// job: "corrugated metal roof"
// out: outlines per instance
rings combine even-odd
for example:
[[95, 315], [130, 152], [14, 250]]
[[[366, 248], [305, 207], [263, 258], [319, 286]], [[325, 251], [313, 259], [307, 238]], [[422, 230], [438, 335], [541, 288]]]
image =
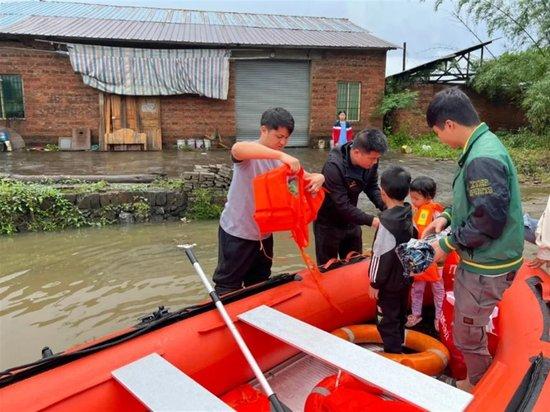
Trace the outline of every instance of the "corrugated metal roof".
[[89, 4], [78, 3], [24, 1], [12, 3], [0, 4], [0, 13], [27, 16], [43, 16], [88, 18], [166, 23], [184, 23], [214, 25], [255, 27], [272, 28], [281, 28], [305, 30], [355, 31], [360, 32], [365, 30], [346, 19], [336, 18], [289, 16], [262, 14], [204, 11], [175, 9]]
[[373, 36], [366, 30], [345, 19], [223, 12], [196, 11], [192, 10], [128, 7], [74, 3], [25, 1], [21, 2], [0, 4], [0, 33], [54, 37], [59, 38], [80, 38], [110, 40], [125, 40], [155, 42], [180, 42], [186, 44], [303, 47], [393, 48], [397, 46]]

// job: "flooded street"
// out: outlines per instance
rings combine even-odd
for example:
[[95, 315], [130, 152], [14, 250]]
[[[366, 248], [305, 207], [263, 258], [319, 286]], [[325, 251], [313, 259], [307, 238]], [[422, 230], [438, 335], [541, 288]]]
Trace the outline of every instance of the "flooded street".
[[[181, 243], [197, 243], [196, 254], [208, 275], [212, 273], [217, 261], [217, 221], [202, 222], [153, 224], [72, 230], [55, 233], [26, 233], [0, 239], [0, 370], [16, 365], [37, 360], [43, 346], [50, 346], [55, 353], [76, 344], [137, 323], [138, 318], [154, 311], [160, 304], [175, 310], [207, 297], [186, 256], [175, 247]], [[0, 153], [0, 173], [31, 174], [83, 174], [164, 173], [174, 178], [195, 164], [228, 163], [228, 152], [215, 150], [204, 155], [197, 152], [72, 153]], [[439, 185], [438, 201], [445, 203], [450, 201], [450, 187], [456, 163], [391, 154], [381, 162], [382, 169], [392, 163], [398, 163], [410, 169], [413, 176], [427, 174], [435, 178]], [[288, 234], [276, 234], [273, 273], [295, 272], [303, 267], [299, 254]], [[529, 188], [524, 191], [524, 208], [537, 218], [544, 209], [548, 188]], [[306, 169], [319, 172], [328, 152], [304, 149], [296, 149], [287, 151], [302, 160]], [[363, 233], [365, 248], [370, 247], [373, 231], [365, 227]], [[373, 211], [372, 205], [362, 196], [360, 205], [366, 210]], [[310, 245], [310, 256], [315, 255]]]

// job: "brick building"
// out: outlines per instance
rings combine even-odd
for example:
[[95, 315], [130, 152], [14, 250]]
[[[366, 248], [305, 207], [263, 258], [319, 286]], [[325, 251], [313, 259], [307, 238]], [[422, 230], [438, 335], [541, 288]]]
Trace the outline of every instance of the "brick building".
[[398, 110], [392, 114], [390, 121], [391, 130], [395, 132], [401, 131], [416, 136], [432, 132], [426, 124], [426, 111], [431, 100], [436, 93], [448, 87], [458, 87], [468, 95], [479, 114], [480, 118], [490, 126], [492, 130], [515, 130], [526, 125], [526, 119], [522, 110], [511, 102], [491, 99], [478, 93], [469, 85], [476, 73], [476, 67], [483, 62], [484, 48], [493, 41], [487, 41], [420, 65], [387, 77], [387, 84], [417, 92], [418, 96], [413, 108]]
[[[12, 127], [30, 143], [57, 143], [59, 136], [71, 136], [73, 128], [90, 128], [93, 142], [101, 142], [105, 133], [127, 128], [146, 133], [149, 149], [171, 148], [178, 139], [202, 137], [216, 131], [224, 138], [243, 140], [257, 137], [261, 112], [268, 107], [281, 106], [288, 108], [295, 117], [296, 128], [290, 143], [295, 146], [308, 146], [329, 135], [338, 110], [346, 110], [356, 130], [368, 126], [381, 126], [382, 119], [373, 114], [384, 91], [386, 51], [397, 47], [376, 37], [345, 19], [306, 17], [92, 5], [73, 3], [25, 1], [0, 5], [0, 106], [0, 124]], [[99, 50], [103, 53], [149, 53], [153, 56], [182, 52], [226, 51], [227, 64], [213, 81], [206, 74], [209, 64], [203, 69], [182, 70], [171, 77], [177, 83], [190, 72], [203, 83], [223, 82], [225, 67], [229, 78], [221, 97], [206, 97], [208, 93], [164, 92], [145, 96], [122, 89], [120, 93], [106, 91], [96, 81], [97, 70], [104, 70], [112, 54], [94, 55]], [[87, 72], [75, 72], [75, 50], [87, 47], [86, 64], [94, 66]], [[124, 66], [129, 60], [120, 60]], [[136, 72], [143, 69], [132, 66]]]

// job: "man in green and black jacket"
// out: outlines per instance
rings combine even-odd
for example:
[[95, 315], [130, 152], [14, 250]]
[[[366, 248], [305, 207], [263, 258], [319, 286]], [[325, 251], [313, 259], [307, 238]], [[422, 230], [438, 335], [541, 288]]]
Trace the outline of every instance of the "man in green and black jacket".
[[454, 279], [455, 311], [453, 334], [456, 346], [463, 353], [468, 372], [468, 379], [456, 383], [458, 387], [470, 391], [487, 370], [492, 360], [487, 348], [487, 339], [485, 327], [494, 308], [502, 298], [504, 291], [511, 285], [517, 269], [521, 266], [523, 259], [523, 225], [520, 193], [516, 170], [506, 149], [485, 123], [480, 122], [478, 115], [469, 98], [459, 88], [449, 88], [435, 95], [427, 109], [427, 122], [443, 143], [463, 150], [458, 162], [459, 167], [453, 182], [453, 206], [444, 211], [423, 233], [427, 233], [432, 229], [439, 232], [450, 224], [451, 234], [432, 244], [436, 252], [436, 260], [453, 250], [457, 251], [461, 259]]

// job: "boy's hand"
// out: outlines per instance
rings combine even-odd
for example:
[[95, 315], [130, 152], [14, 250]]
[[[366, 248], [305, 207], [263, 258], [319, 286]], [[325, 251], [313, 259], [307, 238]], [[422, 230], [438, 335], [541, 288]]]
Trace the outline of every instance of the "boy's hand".
[[307, 173], [307, 171], [304, 175], [305, 179], [308, 183], [305, 189], [314, 194], [318, 192], [321, 188], [325, 181], [325, 176], [319, 173]]
[[380, 221], [378, 217], [374, 217], [373, 221], [372, 222], [371, 227], [374, 229], [378, 229], [380, 224]]
[[289, 155], [285, 153], [281, 152], [281, 156], [280, 156], [279, 160], [290, 167], [290, 169], [293, 173], [297, 173], [300, 169], [301, 168], [300, 161], [296, 158]]
[[439, 233], [447, 227], [448, 225], [447, 219], [444, 217], [439, 217], [435, 219], [424, 229], [422, 236], [422, 238], [424, 238], [431, 234], [435, 233]]
[[369, 289], [369, 297], [372, 299], [377, 299], [378, 297], [378, 289], [373, 288], [375, 287], [370, 286]]

